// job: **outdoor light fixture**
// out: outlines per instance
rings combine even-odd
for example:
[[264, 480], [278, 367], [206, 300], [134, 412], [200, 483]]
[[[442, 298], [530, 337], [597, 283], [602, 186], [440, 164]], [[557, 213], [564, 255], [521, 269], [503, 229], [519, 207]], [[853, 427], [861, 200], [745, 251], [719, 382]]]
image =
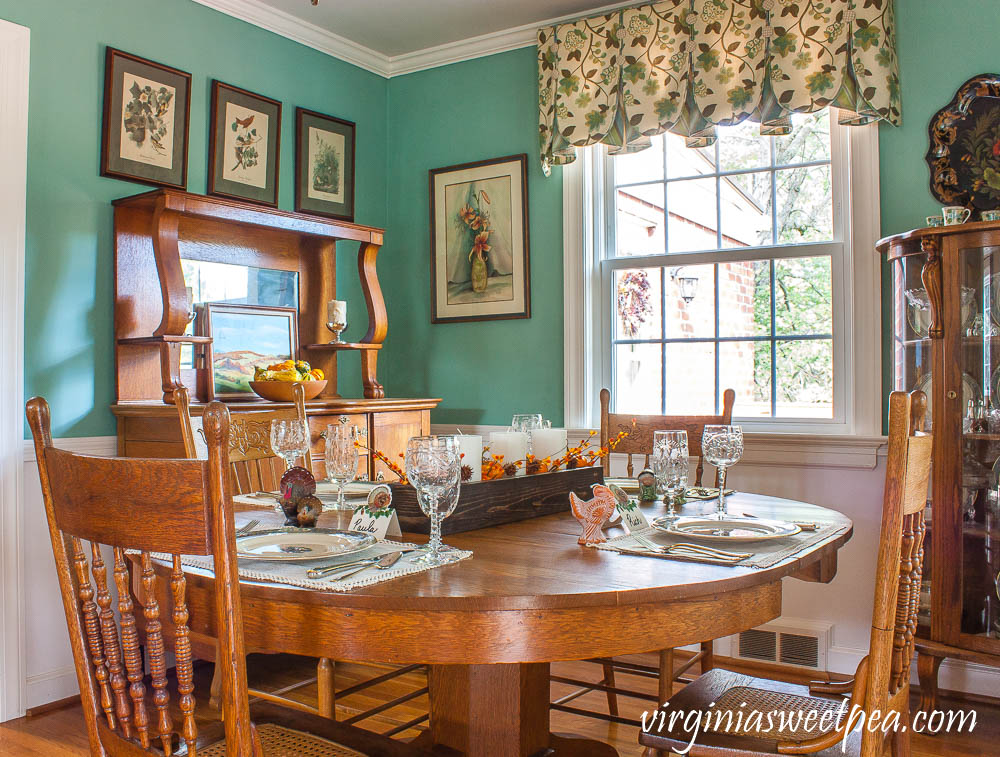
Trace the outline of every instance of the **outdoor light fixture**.
[[698, 277], [690, 276], [683, 276], [679, 275], [684, 267], [675, 267], [670, 270], [671, 279], [676, 282], [681, 296], [687, 305], [690, 305], [696, 294], [699, 281]]

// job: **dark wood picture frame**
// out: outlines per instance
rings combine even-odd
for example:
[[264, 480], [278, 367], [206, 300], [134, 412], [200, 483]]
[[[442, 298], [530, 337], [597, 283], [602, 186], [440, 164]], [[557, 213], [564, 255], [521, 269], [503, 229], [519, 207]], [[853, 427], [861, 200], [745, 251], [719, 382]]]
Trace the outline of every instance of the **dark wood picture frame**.
[[[296, 108], [295, 202], [295, 211], [353, 222], [355, 217], [355, 177], [356, 123], [302, 108]], [[332, 134], [341, 136], [344, 141], [343, 157], [340, 172], [343, 184], [343, 202], [310, 194], [310, 143], [308, 137], [308, 129], [319, 127]]]
[[[530, 259], [528, 197], [527, 153], [512, 155], [429, 170], [431, 323], [445, 323], [530, 318]], [[442, 303], [439, 295], [443, 294], [446, 301], [450, 296], [447, 270], [448, 238], [444, 215], [454, 209], [444, 205], [446, 187], [490, 181], [509, 177], [511, 182], [509, 202], [510, 220], [511, 292], [510, 309], [505, 310], [494, 301]], [[477, 203], [477, 212], [488, 214], [498, 207], [497, 201], [481, 196], [481, 186], [473, 195]], [[475, 250], [475, 245], [469, 248], [470, 268]], [[445, 184], [449, 175], [454, 175], [455, 185]], [[488, 271], [492, 264], [485, 267], [487, 285], [492, 275]], [[475, 296], [462, 291], [459, 295], [469, 299]], [[482, 254], [488, 264], [492, 252]], [[472, 282], [473, 274], [470, 270], [470, 289], [475, 290]], [[440, 238], [438, 221], [442, 222]], [[476, 312], [476, 306], [486, 312]], [[479, 172], [475, 169], [493, 169]]]
[[[195, 331], [201, 336], [213, 337], [213, 315], [221, 314], [283, 317], [289, 320], [289, 343], [291, 360], [298, 359], [298, 309], [291, 307], [277, 307], [207, 302], [200, 309]], [[225, 400], [257, 400], [257, 395], [252, 392], [217, 392], [215, 388], [215, 369], [216, 347], [214, 341], [206, 345], [204, 366], [199, 369], [198, 391], [199, 399], [206, 402], [216, 399]], [[265, 361], [266, 357], [262, 356], [261, 361]]]
[[[250, 202], [277, 208], [280, 162], [281, 102], [213, 79], [212, 83], [207, 194]], [[267, 134], [256, 142], [251, 142], [247, 145], [259, 159], [258, 146], [262, 141], [267, 148], [262, 167], [259, 160], [245, 167], [239, 163], [227, 169], [231, 156], [226, 148], [226, 140], [232, 131], [235, 140], [258, 137], [254, 123], [256, 115], [244, 126], [242, 121], [236, 119], [227, 126], [227, 118], [219, 113], [230, 104], [267, 116]], [[255, 185], [246, 179], [259, 180], [262, 174], [263, 185]], [[238, 167], [244, 176], [233, 173]], [[246, 132], [238, 131], [245, 128]]]
[[[100, 167], [101, 176], [150, 185], [186, 189], [189, 139], [191, 74], [108, 46], [106, 50]], [[129, 74], [150, 82], [137, 90], [133, 98], [138, 109], [129, 120], [134, 123], [126, 125], [124, 77]], [[172, 114], [172, 119], [164, 120], [156, 112], [144, 112], [144, 108], [155, 108], [158, 91], [149, 85], [158, 85], [175, 89], [165, 106]], [[158, 123], [171, 137], [168, 146], [162, 135], [150, 132], [149, 126]], [[170, 166], [159, 164], [169, 150]], [[133, 137], [123, 140], [122, 128]], [[139, 83], [133, 78], [133, 87]]]

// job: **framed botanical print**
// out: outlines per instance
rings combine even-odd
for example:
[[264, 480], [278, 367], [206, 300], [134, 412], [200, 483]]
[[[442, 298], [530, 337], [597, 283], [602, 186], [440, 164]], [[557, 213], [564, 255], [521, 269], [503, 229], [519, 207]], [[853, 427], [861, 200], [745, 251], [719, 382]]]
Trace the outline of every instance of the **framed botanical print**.
[[273, 207], [277, 207], [281, 112], [281, 102], [212, 80], [211, 117], [209, 146], [208, 194], [253, 202]]
[[101, 175], [146, 184], [186, 189], [191, 74], [109, 47], [106, 52], [103, 119], [101, 143]]
[[527, 172], [527, 154], [512, 156], [430, 170], [431, 286], [432, 322], [436, 323], [530, 317], [530, 289]]
[[354, 221], [355, 140], [355, 123], [301, 108], [296, 108], [296, 168], [295, 211]]
[[255, 367], [273, 364], [295, 358], [297, 347], [297, 308], [253, 306], [208, 302], [200, 309], [198, 331], [203, 335], [213, 337], [208, 347], [203, 380], [199, 388], [199, 395], [205, 402], [214, 399], [256, 399], [248, 383], [253, 379]]

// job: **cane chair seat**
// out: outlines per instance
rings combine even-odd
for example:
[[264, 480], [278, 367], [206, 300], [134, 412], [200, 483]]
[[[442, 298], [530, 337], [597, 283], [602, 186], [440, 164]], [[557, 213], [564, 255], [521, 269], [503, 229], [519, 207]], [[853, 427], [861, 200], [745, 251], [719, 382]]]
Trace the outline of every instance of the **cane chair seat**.
[[[364, 757], [363, 753], [309, 733], [298, 731], [273, 724], [265, 724], [256, 729], [259, 736], [265, 757]], [[224, 740], [198, 750], [200, 757], [226, 757], [226, 743]]]
[[[694, 734], [693, 722], [679, 716], [671, 722], [670, 713], [703, 712], [698, 733], [696, 754], [707, 753], [725, 755], [750, 754], [779, 754], [778, 743], [800, 744], [827, 732], [819, 726], [837, 722], [838, 713], [842, 713], [845, 721], [850, 713], [843, 705], [844, 699], [813, 696], [807, 686], [757, 678], [717, 668], [700, 677], [673, 696], [662, 720], [658, 716], [652, 720], [648, 731], [640, 733], [640, 745], [670, 753], [671, 748], [690, 742]], [[859, 755], [860, 738], [850, 737], [843, 753], [840, 745], [814, 753], [826, 757], [833, 754]], [[749, 716], [756, 712], [763, 714], [759, 720]], [[810, 728], [803, 726], [807, 722], [813, 723]]]

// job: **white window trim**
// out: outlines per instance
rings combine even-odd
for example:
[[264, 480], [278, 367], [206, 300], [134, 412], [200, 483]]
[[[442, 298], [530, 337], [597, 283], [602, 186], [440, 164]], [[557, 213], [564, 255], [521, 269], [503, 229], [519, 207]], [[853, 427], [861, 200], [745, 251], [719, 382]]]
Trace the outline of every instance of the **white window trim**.
[[[846, 164], [851, 166], [850, 183], [838, 182], [843, 191], [835, 201], [835, 213], [844, 213], [844, 281], [843, 292], [835, 292], [834, 319], [844, 338], [835, 340], [835, 348], [844, 350], [836, 365], [842, 365], [849, 375], [841, 401], [844, 406], [843, 422], [771, 421], [746, 425], [747, 430], [764, 434], [841, 435], [877, 438], [881, 431], [881, 345], [880, 266], [873, 247], [879, 236], [878, 130], [874, 125], [841, 128], [841, 148], [847, 152], [847, 162], [834, 161], [832, 169], [837, 174]], [[593, 176], [600, 146], [577, 150], [577, 160], [563, 168], [564, 300], [564, 410], [566, 426], [594, 427], [599, 419], [598, 393], [610, 372], [605, 341], [610, 342], [610, 325], [600, 305], [602, 294], [597, 252], [604, 243], [603, 213], [597, 213]]]

